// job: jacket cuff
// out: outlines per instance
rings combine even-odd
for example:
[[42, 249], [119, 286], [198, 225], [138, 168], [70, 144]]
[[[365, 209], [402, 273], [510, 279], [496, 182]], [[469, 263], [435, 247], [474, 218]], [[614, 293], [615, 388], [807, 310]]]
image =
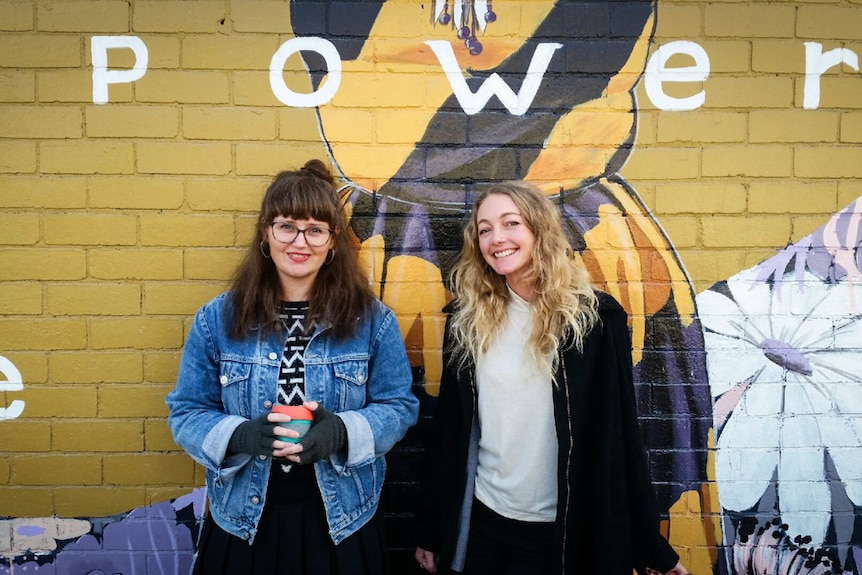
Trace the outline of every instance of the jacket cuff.
[[679, 561], [680, 557], [665, 538], [661, 536], [659, 548], [656, 551], [649, 565], [647, 566], [664, 574], [674, 568]]
[[434, 534], [433, 526], [427, 522], [419, 521], [416, 526], [416, 546], [428, 551], [435, 553], [439, 552], [437, 539]]
[[354, 411], [337, 412], [336, 416], [340, 417], [345, 426], [347, 433], [347, 456], [345, 460], [343, 451], [335, 453], [330, 459], [337, 472], [341, 474], [348, 468], [366, 464], [375, 458], [375, 444], [373, 432], [367, 420], [361, 415]]
[[247, 419], [233, 415], [227, 415], [218, 422], [207, 434], [204, 438], [202, 445], [202, 451], [205, 457], [211, 461], [211, 468], [216, 469], [221, 467], [222, 463], [225, 458], [229, 441], [237, 427]]

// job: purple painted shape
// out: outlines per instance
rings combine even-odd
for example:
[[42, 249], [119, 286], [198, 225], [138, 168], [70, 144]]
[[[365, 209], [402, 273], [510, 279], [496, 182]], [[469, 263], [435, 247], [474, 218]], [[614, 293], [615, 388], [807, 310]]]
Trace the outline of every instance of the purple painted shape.
[[808, 376], [810, 376], [813, 372], [811, 365], [803, 353], [784, 342], [774, 339], [766, 339], [759, 345], [766, 357], [774, 363], [788, 370]]
[[[93, 521], [93, 525], [104, 525], [104, 529], [94, 528], [95, 533], [86, 534], [64, 546], [52, 557], [46, 556], [43, 563], [28, 562], [14, 565], [14, 573], [10, 566], [0, 563], [0, 575], [15, 575], [26, 573], [41, 575], [175, 575], [189, 572], [193, 560], [194, 544], [192, 537], [193, 522], [199, 519], [204, 500], [204, 489], [199, 489], [177, 500], [158, 503], [147, 507], [134, 509], [128, 515], [109, 518], [104, 522]], [[194, 519], [187, 513], [190, 506], [194, 508]]]
[[102, 548], [100, 540], [92, 534], [85, 534], [76, 541], [73, 544], [76, 550], [82, 551], [93, 550], [98, 550]]
[[[648, 411], [662, 414], [661, 418], [642, 417], [641, 424], [648, 450], [663, 453], [661, 468], [653, 471], [669, 483], [655, 486], [666, 506], [676, 500], [683, 491], [698, 490], [704, 480], [707, 458], [708, 433], [712, 423], [711, 400], [707, 378], [701, 326], [696, 320], [686, 327], [665, 322], [656, 322], [651, 331], [655, 338], [644, 352], [643, 358], [634, 368], [635, 389], [640, 403], [642, 393], [650, 393]], [[669, 432], [672, 437], [666, 437], [663, 432]], [[664, 353], [660, 350], [674, 350]]]
[[172, 575], [182, 575], [191, 572], [194, 556], [193, 551], [181, 553], [176, 552], [154, 553], [150, 553], [146, 555], [147, 567], [147, 575], [153, 574]]
[[158, 551], [188, 549], [194, 548], [191, 533], [187, 526], [176, 523], [176, 511], [170, 501], [166, 501], [146, 507], [133, 510], [127, 517], [120, 521], [106, 526], [102, 543], [103, 549], [133, 549], [137, 551]]
[[436, 262], [436, 252], [433, 239], [430, 232], [431, 226], [430, 218], [424, 206], [416, 205], [411, 208], [407, 223], [403, 232], [400, 244], [404, 250], [419, 251], [428, 252], [428, 255], [435, 255]]
[[186, 499], [185, 505], [179, 505], [174, 501], [163, 501], [144, 507], [134, 509], [126, 515], [125, 519], [136, 520], [154, 520], [158, 521], [167, 520], [176, 520], [177, 512], [194, 503], [193, 499]]
[[[146, 569], [146, 553], [136, 552], [128, 550], [124, 552], [118, 551], [113, 553], [107, 552], [95, 553], [91, 552], [71, 551], [66, 548], [58, 555], [54, 565], [56, 569], [56, 575], [92, 575], [97, 573], [131, 575], [157, 575], [157, 572], [148, 573]], [[49, 573], [53, 575], [54, 571], [44, 571], [39, 570], [37, 574]]]
[[197, 518], [202, 517], [206, 498], [206, 488], [202, 487], [195, 489], [190, 493], [181, 496], [172, 501], [173, 510], [179, 511], [189, 506], [187, 505], [193, 505], [194, 515]]
[[372, 235], [381, 235], [385, 237], [394, 230], [395, 239], [387, 249], [391, 256], [406, 254], [421, 258], [439, 267], [439, 263], [431, 229], [431, 219], [425, 207], [417, 204], [411, 205], [399, 205], [398, 209], [406, 209], [406, 213], [398, 212], [396, 216], [389, 212], [390, 200], [383, 196], [378, 205], [376, 217]]
[[192, 543], [189, 531], [185, 526], [178, 525], [170, 526], [166, 525], [162, 522], [125, 520], [119, 523], [108, 525], [105, 529], [103, 543], [103, 549], [110, 550], [120, 550], [133, 549], [139, 551], [155, 551], [175, 549], [192, 549]]
[[372, 235], [384, 235], [386, 230], [386, 219], [385, 215], [387, 212], [388, 198], [384, 196], [381, 199], [378, 204], [378, 209], [374, 224]]
[[848, 275], [848, 270], [837, 261], [833, 253], [837, 251], [852, 253], [852, 259], [842, 260], [856, 266], [854, 273], [862, 272], [862, 218], [855, 217], [862, 205], [862, 199], [857, 199], [833, 217], [829, 222], [795, 244], [789, 245], [773, 257], [757, 265], [759, 281], [773, 280], [776, 284], [776, 289], [780, 289], [780, 285], [784, 274], [792, 270], [797, 280], [801, 281], [806, 268], [830, 283], [835, 283]]
[[45, 533], [45, 528], [41, 526], [33, 525], [21, 525], [16, 528], [16, 534], [19, 535], [28, 537], [41, 535]]
[[[28, 562], [18, 565], [14, 565], [14, 571], [11, 575], [30, 574], [32, 573], [40, 575], [55, 575], [57, 572], [54, 565], [49, 563], [41, 565], [35, 562]], [[89, 572], [85, 571], [84, 573], [90, 574]], [[4, 573], [1, 569], [0, 573]], [[8, 570], [6, 573], [10, 573]]]

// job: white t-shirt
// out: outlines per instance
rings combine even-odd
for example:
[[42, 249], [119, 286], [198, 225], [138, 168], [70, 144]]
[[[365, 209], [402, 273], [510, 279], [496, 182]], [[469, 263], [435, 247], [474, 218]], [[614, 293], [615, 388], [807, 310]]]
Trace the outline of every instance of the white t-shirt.
[[481, 431], [475, 494], [480, 501], [500, 515], [521, 521], [546, 522], [555, 520], [557, 496], [557, 461], [558, 447], [553, 412], [552, 382], [540, 374], [539, 369], [526, 350], [525, 345], [531, 331], [531, 313], [529, 303], [509, 289], [510, 296], [504, 328], [489, 348], [476, 362], [476, 380], [478, 391], [478, 414]]

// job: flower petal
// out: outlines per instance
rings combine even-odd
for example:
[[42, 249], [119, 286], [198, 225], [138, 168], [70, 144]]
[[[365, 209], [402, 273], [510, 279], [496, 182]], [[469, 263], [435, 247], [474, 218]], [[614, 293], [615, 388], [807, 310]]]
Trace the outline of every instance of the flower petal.
[[706, 337], [707, 365], [710, 386], [713, 397], [718, 397], [742, 381], [752, 378], [766, 367], [769, 362], [760, 350], [750, 346], [727, 349], [714, 348], [710, 347], [715, 338]]
[[828, 452], [834, 463], [840, 479], [850, 500], [857, 506], [862, 505], [862, 449], [862, 415], [856, 415], [848, 417], [831, 415], [818, 418], [818, 422], [823, 443], [828, 446]]
[[719, 498], [723, 507], [731, 510], [742, 511], [753, 507], [763, 494], [778, 464], [778, 427], [776, 418], [753, 417], [738, 413], [730, 418], [718, 440], [716, 455], [716, 478], [719, 490]]
[[737, 324], [743, 315], [736, 302], [724, 295], [712, 290], [706, 290], [696, 296], [698, 313], [704, 328], [725, 335], [737, 335], [739, 331]]
[[[788, 525], [788, 533], [792, 538], [797, 535], [810, 535], [814, 541], [823, 541], [831, 516], [831, 495], [829, 485], [825, 477], [823, 448], [807, 447], [805, 448], [782, 448], [780, 455], [778, 492], [779, 496], [779, 505], [782, 521]], [[813, 426], [811, 421], [806, 422], [807, 418], [788, 418], [784, 423], [784, 427], [805, 426]], [[815, 433], [795, 430], [790, 433], [800, 434]]]

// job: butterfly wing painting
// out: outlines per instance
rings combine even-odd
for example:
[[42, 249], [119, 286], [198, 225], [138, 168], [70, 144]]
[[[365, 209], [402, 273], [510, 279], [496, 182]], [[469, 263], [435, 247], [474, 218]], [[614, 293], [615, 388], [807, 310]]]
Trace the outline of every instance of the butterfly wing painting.
[[[343, 194], [363, 260], [382, 298], [398, 315], [414, 365], [422, 365], [428, 382], [439, 381], [443, 317], [441, 310], [449, 298], [445, 280], [460, 247], [460, 228], [476, 191], [489, 182], [524, 179], [536, 184], [559, 205], [569, 238], [599, 286], [621, 301], [630, 315], [639, 406], [661, 505], [670, 515], [669, 536], [705, 550], [717, 535], [709, 513], [714, 497], [706, 487], [711, 408], [700, 325], [696, 317], [692, 286], [665, 232], [620, 172], [636, 142], [637, 112], [633, 89], [642, 75], [655, 22], [655, 8], [652, 2], [501, 2], [409, 3], [393, 1], [334, 4], [293, 0], [292, 15], [296, 35], [322, 35], [336, 47], [342, 59], [341, 85], [331, 101], [317, 108], [319, 128], [334, 165], [345, 181]], [[303, 54], [312, 90], [327, 82], [326, 63], [314, 53]], [[689, 567], [711, 568], [716, 557], [689, 557]], [[363, 131], [346, 130], [349, 122]]]

